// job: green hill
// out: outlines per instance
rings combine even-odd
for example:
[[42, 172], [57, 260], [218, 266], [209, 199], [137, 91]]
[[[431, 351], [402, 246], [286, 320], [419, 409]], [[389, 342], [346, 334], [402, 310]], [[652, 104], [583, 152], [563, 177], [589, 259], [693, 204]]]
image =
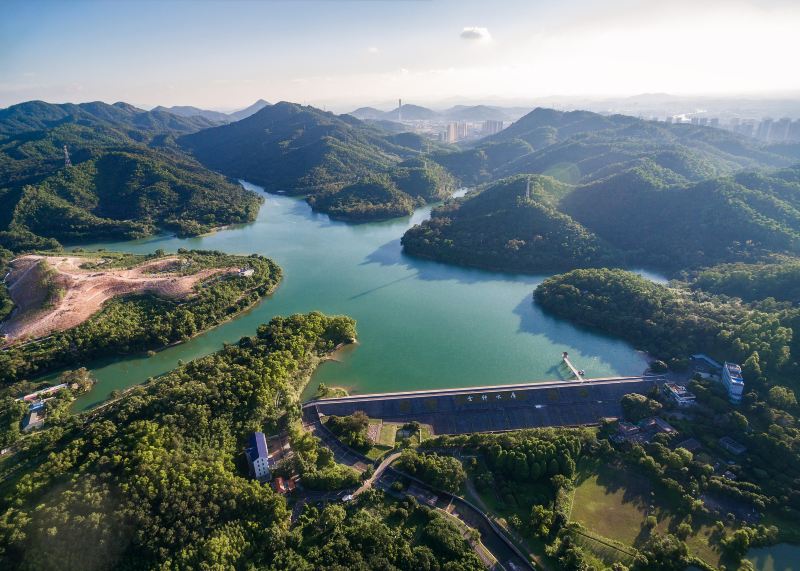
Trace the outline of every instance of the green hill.
[[699, 348], [719, 358], [743, 362], [756, 351], [764, 368], [779, 368], [789, 363], [789, 347], [793, 331], [787, 328], [780, 314], [763, 311], [704, 294], [658, 285], [630, 271], [602, 269], [580, 269], [546, 279], [537, 287], [534, 295], [535, 301], [547, 311], [578, 324], [593, 327], [626, 340], [656, 357], [684, 359]]
[[520, 272], [532, 273], [581, 266], [595, 266], [612, 264], [618, 261], [618, 254], [600, 239], [571, 218], [556, 209], [557, 201], [570, 191], [569, 187], [549, 177], [530, 175], [514, 177], [500, 181], [477, 193], [449, 202], [434, 211], [431, 219], [410, 229], [402, 239], [404, 250], [410, 254], [456, 264]]
[[333, 218], [354, 221], [382, 220], [411, 214], [415, 207], [426, 203], [446, 199], [456, 188], [451, 176], [441, 167], [433, 162], [420, 159], [411, 159], [390, 170], [388, 174], [368, 176], [341, 189], [333, 189], [308, 196], [308, 201], [313, 209], [327, 213]]
[[182, 235], [193, 235], [206, 232], [216, 226], [253, 220], [261, 203], [258, 196], [207, 170], [189, 158], [176, 153], [159, 152], [137, 147], [92, 151], [92, 157], [72, 167], [64, 168], [35, 184], [0, 190], [0, 204], [3, 208], [0, 230], [0, 246], [13, 250], [58, 246], [58, 241], [71, 241], [138, 238], [153, 233], [157, 227], [173, 230]]
[[181, 137], [178, 143], [194, 154], [202, 163], [231, 177], [247, 179], [273, 192], [280, 190], [293, 194], [306, 194], [354, 183], [360, 178], [376, 172], [384, 172], [400, 162], [417, 154], [414, 150], [390, 142], [383, 131], [368, 126], [353, 117], [345, 115], [339, 116], [310, 107], [283, 102], [265, 108], [244, 120]]
[[717, 294], [741, 298], [748, 303], [768, 298], [800, 304], [800, 258], [777, 258], [764, 263], [753, 264], [739, 263], [717, 265], [699, 272], [690, 279], [690, 283], [693, 288]]
[[[644, 159], [649, 159], [689, 181], [696, 181], [715, 176], [728, 175], [743, 169], [788, 166], [792, 161], [792, 152], [775, 147], [767, 148], [749, 138], [718, 129], [693, 125], [660, 123], [619, 115], [606, 116], [586, 111], [562, 112], [538, 107], [501, 132], [486, 139], [474, 148], [457, 153], [443, 154], [434, 156], [465, 184], [473, 184], [518, 174], [533, 173], [549, 175], [569, 184], [585, 184], [628, 170]], [[497, 145], [505, 145], [517, 152], [497, 153]]]
[[[501, 180], [485, 189], [435, 210], [431, 219], [409, 230], [402, 241], [408, 253], [457, 264], [533, 273], [547, 270], [604, 265], [628, 265], [654, 267], [670, 273], [728, 262], [763, 260], [774, 254], [800, 255], [800, 166], [768, 173], [748, 172], [691, 183], [675, 171], [649, 159], [639, 159], [635, 167], [591, 184], [573, 187], [539, 175], [519, 175]], [[531, 180], [531, 197], [525, 197], [527, 180]]]
[[643, 163], [639, 167], [596, 183], [579, 187], [562, 201], [560, 209], [616, 247], [627, 252], [628, 259], [637, 264], [651, 265], [669, 270], [713, 265], [717, 263], [760, 259], [772, 252], [800, 253], [800, 183], [797, 179], [800, 166], [771, 173], [744, 173], [731, 177], [721, 177], [693, 184], [674, 184], [673, 171], [651, 163]]
[[383, 219], [410, 214], [415, 206], [446, 197], [456, 186], [451, 176], [435, 162], [422, 160], [421, 154], [446, 148], [415, 133], [390, 133], [367, 124], [349, 115], [338, 116], [312, 107], [280, 102], [238, 122], [181, 137], [178, 143], [208, 166], [232, 177], [248, 179], [272, 192], [281, 191], [297, 195], [306, 194], [311, 205], [335, 218], [356, 221]]
[[103, 126], [128, 131], [134, 138], [141, 138], [142, 133], [149, 134], [168, 132], [179, 133], [189, 133], [218, 124], [201, 116], [180, 116], [163, 109], [146, 111], [123, 102], [108, 104], [99, 101], [77, 104], [52, 104], [41, 101], [29, 101], [0, 110], [0, 135], [11, 135], [49, 130], [64, 124], [72, 123], [90, 127]]
[[[259, 198], [204, 167], [174, 147], [174, 137], [214, 124], [201, 117], [181, 117], [165, 111], [144, 111], [123, 103], [114, 104], [96, 103], [54, 105], [34, 100], [0, 110], [0, 245], [15, 251], [59, 247], [59, 240], [123, 239], [143, 236], [160, 227], [186, 234], [202, 233], [215, 226], [252, 220], [257, 212]], [[68, 145], [73, 166], [64, 168], [63, 145]]]

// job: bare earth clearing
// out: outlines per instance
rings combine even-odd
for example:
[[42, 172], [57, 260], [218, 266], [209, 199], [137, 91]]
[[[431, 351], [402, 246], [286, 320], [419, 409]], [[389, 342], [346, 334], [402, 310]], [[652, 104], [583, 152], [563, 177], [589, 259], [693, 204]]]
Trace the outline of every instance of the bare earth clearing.
[[[99, 311], [107, 300], [121, 295], [150, 293], [166, 299], [179, 299], [188, 297], [197, 283], [219, 273], [230, 273], [237, 270], [216, 268], [203, 270], [193, 275], [182, 276], [170, 271], [178, 269], [181, 260], [177, 257], [161, 258], [130, 269], [117, 269], [102, 271], [81, 269], [81, 265], [95, 260], [74, 256], [55, 256], [25, 255], [11, 262], [11, 272], [7, 279], [9, 293], [16, 306], [14, 311], [8, 320], [0, 325], [0, 334], [6, 334], [6, 343], [42, 337], [77, 326]], [[48, 307], [48, 291], [46, 273], [39, 263], [43, 260], [54, 273], [48, 280], [64, 293], [51, 301]]]

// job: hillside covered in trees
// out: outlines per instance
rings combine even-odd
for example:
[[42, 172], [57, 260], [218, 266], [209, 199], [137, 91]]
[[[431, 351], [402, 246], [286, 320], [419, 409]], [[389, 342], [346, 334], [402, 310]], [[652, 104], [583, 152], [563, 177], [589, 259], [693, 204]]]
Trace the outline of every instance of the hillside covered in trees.
[[798, 354], [795, 330], [798, 311], [792, 309], [751, 306], [726, 298], [719, 298], [702, 292], [656, 284], [636, 274], [622, 270], [596, 269], [578, 269], [546, 279], [535, 289], [534, 300], [545, 310], [575, 323], [596, 328], [623, 339], [663, 360], [680, 360], [700, 350], [721, 359], [744, 363], [747, 377], [755, 380], [765, 371], [786, 373], [797, 369]]
[[358, 221], [389, 218], [409, 214], [414, 205], [444, 198], [454, 187], [453, 179], [433, 161], [418, 160], [421, 154], [431, 148], [432, 144], [414, 133], [391, 134], [348, 115], [337, 115], [306, 106], [282, 102], [265, 108], [244, 120], [181, 137], [178, 142], [207, 166], [235, 178], [243, 178], [260, 185], [270, 192], [280, 191], [297, 195], [308, 195], [312, 206], [337, 218]]
[[[241, 451], [250, 432], [297, 425], [299, 417], [298, 396], [316, 363], [340, 344], [354, 341], [355, 332], [353, 320], [315, 313], [275, 319], [259, 328], [258, 333], [207, 357], [188, 363], [125, 396], [97, 413], [76, 416], [51, 414], [48, 421], [53, 426], [17, 450], [14, 469], [4, 463], [0, 507], [0, 565], [5, 569], [57, 568], [67, 570], [249, 568], [280, 569], [453, 569], [477, 571], [483, 567], [456, 527], [443, 516], [411, 503], [393, 504], [376, 492], [362, 495], [353, 505], [332, 504], [322, 509], [309, 504], [293, 524], [285, 498], [247, 477]], [[329, 456], [319, 456], [319, 466], [335, 466]]]
[[479, 192], [451, 201], [434, 210], [430, 219], [410, 229], [402, 238], [403, 250], [410, 254], [456, 264], [520, 272], [534, 272], [563, 269], [579, 266], [599, 266], [618, 263], [620, 258], [613, 248], [576, 222], [557, 210], [558, 200], [572, 189], [550, 177], [530, 175], [504, 179]]
[[[409, 230], [402, 240], [406, 252], [451, 263], [530, 273], [578, 267], [635, 266], [653, 267], [671, 273], [724, 263], [769, 260], [773, 254], [800, 254], [800, 165], [769, 172], [753, 171], [687, 184], [678, 182], [673, 173], [646, 158], [635, 168], [594, 183], [573, 187], [539, 175], [508, 177], [433, 211], [432, 218]], [[527, 180], [532, 180], [530, 197], [526, 192]], [[535, 191], [540, 187], [552, 189], [543, 194]], [[506, 199], [510, 188], [513, 200]]]
[[[216, 226], [253, 220], [259, 205], [258, 197], [203, 167], [175, 147], [173, 138], [214, 124], [201, 117], [181, 117], [165, 111], [144, 111], [123, 103], [111, 105], [99, 103], [53, 105], [42, 102], [29, 102], [0, 110], [0, 246], [16, 251], [58, 247], [60, 241], [73, 241], [141, 237], [162, 228], [189, 235], [205, 232]], [[73, 167], [64, 167], [63, 145], [69, 148]]]
[[602, 115], [586, 111], [563, 112], [538, 107], [498, 134], [483, 140], [473, 148], [458, 152], [437, 153], [432, 156], [447, 168], [466, 186], [517, 174], [534, 173], [549, 175], [569, 184], [585, 184], [625, 171], [635, 166], [643, 159], [648, 159], [667, 171], [678, 182], [698, 181], [707, 178], [730, 174], [742, 169], [789, 166], [793, 161], [791, 150], [776, 148], [768, 149], [748, 138], [718, 129], [692, 125], [659, 123], [622, 115]]

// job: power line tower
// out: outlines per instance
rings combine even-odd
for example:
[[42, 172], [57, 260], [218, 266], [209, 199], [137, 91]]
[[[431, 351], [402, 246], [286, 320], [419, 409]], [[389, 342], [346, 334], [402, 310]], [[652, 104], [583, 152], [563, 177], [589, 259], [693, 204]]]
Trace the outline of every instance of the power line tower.
[[63, 146], [64, 155], [65, 167], [71, 167], [72, 165], [70, 157], [68, 150], [67, 145]]

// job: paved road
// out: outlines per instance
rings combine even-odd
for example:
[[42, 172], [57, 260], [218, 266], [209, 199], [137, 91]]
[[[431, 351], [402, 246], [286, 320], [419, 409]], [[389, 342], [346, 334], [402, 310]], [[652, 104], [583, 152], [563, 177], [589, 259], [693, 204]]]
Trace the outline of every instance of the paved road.
[[316, 411], [306, 411], [303, 420], [303, 425], [304, 429], [310, 432], [320, 439], [326, 447], [327, 447], [334, 453], [334, 457], [337, 463], [344, 464], [354, 468], [360, 472], [364, 472], [371, 463], [361, 455], [344, 446], [331, 432], [324, 427], [315, 412]]
[[389, 393], [378, 393], [341, 397], [317, 399], [303, 403], [303, 408], [312, 408], [317, 405], [339, 403], [351, 403], [400, 399], [412, 397], [431, 397], [449, 395], [469, 395], [477, 393], [490, 393], [551, 388], [559, 388], [571, 385], [587, 386], [638, 382], [644, 380], [662, 380], [662, 375], [639, 375], [637, 376], [615, 377], [588, 379], [579, 382], [573, 381], [552, 381], [526, 382], [504, 385], [496, 385], [408, 391]]
[[386, 457], [375, 470], [372, 476], [359, 487], [353, 495], [356, 496], [373, 486], [374, 482], [380, 478], [391, 463], [395, 461], [402, 453], [398, 451]]

